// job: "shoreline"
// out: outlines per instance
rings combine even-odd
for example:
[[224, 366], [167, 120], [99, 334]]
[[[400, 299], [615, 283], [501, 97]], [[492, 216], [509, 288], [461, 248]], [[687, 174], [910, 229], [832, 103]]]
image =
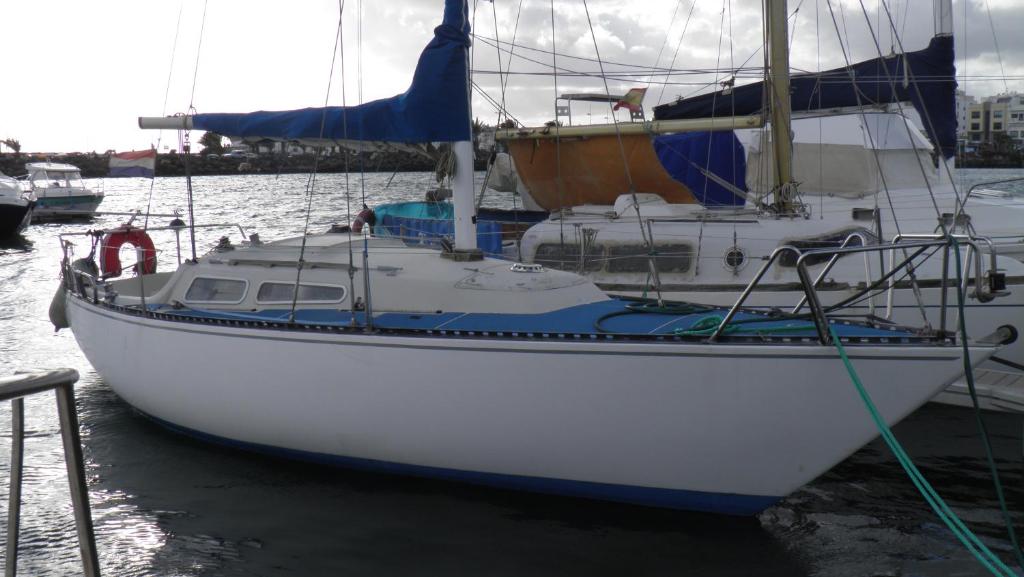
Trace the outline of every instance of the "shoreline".
[[[315, 165], [318, 173], [371, 172], [431, 172], [435, 170], [435, 162], [420, 155], [395, 151], [378, 151], [371, 153], [332, 154], [320, 157], [318, 161], [312, 153], [295, 155], [265, 154], [250, 158], [212, 158], [205, 155], [193, 154], [191, 158], [191, 174], [195, 176], [218, 175], [311, 173]], [[54, 162], [70, 164], [79, 168], [84, 178], [108, 177], [110, 153], [78, 153], [58, 154], [30, 153], [0, 153], [0, 172], [15, 177], [26, 174], [25, 164], [31, 162]], [[157, 153], [156, 176], [185, 176], [185, 157], [176, 153]], [[476, 170], [486, 170], [486, 156], [477, 155]]]

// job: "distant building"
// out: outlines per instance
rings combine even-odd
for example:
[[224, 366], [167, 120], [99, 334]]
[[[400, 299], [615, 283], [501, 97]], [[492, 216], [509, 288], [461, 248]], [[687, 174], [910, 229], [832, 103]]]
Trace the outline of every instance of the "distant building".
[[964, 140], [967, 139], [968, 127], [968, 111], [970, 107], [976, 103], [976, 97], [967, 94], [962, 90], [956, 90], [957, 133], [958, 139]]
[[1004, 134], [1010, 138], [1019, 146], [1024, 144], [1024, 94], [1013, 93], [984, 97], [980, 102], [970, 103], [966, 108], [967, 142], [971, 144], [993, 143], [996, 134]]

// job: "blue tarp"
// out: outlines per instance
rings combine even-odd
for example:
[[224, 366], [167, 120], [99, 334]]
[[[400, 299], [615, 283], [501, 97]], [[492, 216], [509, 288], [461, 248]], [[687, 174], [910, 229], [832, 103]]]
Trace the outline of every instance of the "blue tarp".
[[[374, 233], [380, 235], [389, 235], [402, 238], [407, 244], [439, 247], [441, 238], [453, 239], [454, 235], [454, 209], [452, 203], [412, 201], [385, 204], [374, 207], [377, 223], [374, 227]], [[477, 245], [487, 256], [502, 257], [502, 240], [503, 224], [524, 226], [542, 221], [547, 218], [548, 213], [541, 211], [516, 211], [497, 209], [479, 208], [477, 216], [476, 226], [477, 232]]]
[[434, 30], [434, 37], [421, 54], [409, 89], [404, 94], [355, 106], [345, 107], [310, 108], [287, 111], [263, 111], [247, 113], [216, 113], [196, 114], [193, 118], [193, 127], [232, 137], [292, 140], [311, 139], [352, 140], [412, 143], [468, 141], [471, 137], [467, 72], [467, 58], [470, 32], [467, 0], [445, 0], [443, 23]]
[[745, 175], [746, 171], [746, 161], [744, 149], [733, 131], [671, 134], [659, 136], [654, 139], [654, 148], [660, 162], [672, 178], [686, 185], [702, 205], [710, 207], [721, 206], [744, 206], [745, 200], [706, 176], [700, 169], [712, 173], [741, 190], [746, 191]]
[[[791, 107], [794, 112], [910, 101], [924, 120], [925, 132], [947, 159], [956, 153], [956, 128], [954, 43], [952, 36], [935, 36], [926, 49], [895, 56], [864, 61], [851, 66], [855, 82], [851, 80], [851, 70], [845, 67], [812, 74], [794, 76], [791, 80]], [[757, 114], [764, 112], [763, 82], [735, 87], [729, 95], [721, 91], [654, 107], [656, 120], [699, 118]]]

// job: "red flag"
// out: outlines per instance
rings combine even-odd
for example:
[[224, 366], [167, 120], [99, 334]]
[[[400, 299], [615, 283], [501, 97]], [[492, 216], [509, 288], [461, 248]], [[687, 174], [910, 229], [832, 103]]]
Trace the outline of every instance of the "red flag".
[[638, 112], [642, 110], [642, 104], [647, 88], [632, 88], [613, 107], [613, 111], [616, 111], [620, 108], [626, 108], [632, 112]]

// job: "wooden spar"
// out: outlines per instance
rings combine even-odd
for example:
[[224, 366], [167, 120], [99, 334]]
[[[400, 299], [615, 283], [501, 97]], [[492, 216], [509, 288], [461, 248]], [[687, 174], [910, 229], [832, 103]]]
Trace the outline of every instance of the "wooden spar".
[[[620, 123], [617, 131], [623, 135], [676, 133], [683, 132], [712, 131], [757, 128], [764, 126], [764, 118], [758, 114], [749, 116], [671, 120], [651, 121], [639, 123]], [[527, 139], [556, 139], [556, 134], [552, 127], [544, 127], [509, 129], [497, 129], [495, 136], [495, 140], [504, 141]], [[615, 125], [609, 124], [558, 127], [557, 138], [597, 136], [616, 136]]]
[[792, 151], [790, 85], [787, 22], [787, 2], [783, 0], [765, 0], [770, 62], [769, 71], [771, 122], [771, 129], [775, 162], [774, 203], [780, 213], [792, 213], [795, 190], [792, 174]]

